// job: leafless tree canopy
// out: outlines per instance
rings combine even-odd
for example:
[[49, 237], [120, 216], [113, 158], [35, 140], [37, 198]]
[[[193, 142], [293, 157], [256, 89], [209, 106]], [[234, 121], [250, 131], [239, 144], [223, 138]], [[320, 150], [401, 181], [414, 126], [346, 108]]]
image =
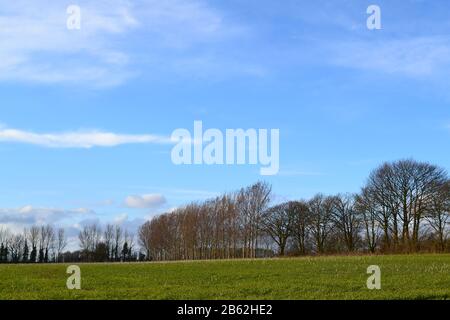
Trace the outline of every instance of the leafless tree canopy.
[[[425, 235], [420, 232], [425, 229], [426, 217], [431, 218], [431, 225], [435, 224], [434, 218], [441, 216], [448, 217], [448, 211], [445, 207], [446, 189], [449, 180], [446, 171], [436, 166], [411, 160], [403, 160], [391, 163], [386, 163], [371, 173], [365, 188], [366, 198], [371, 197], [365, 201], [370, 205], [369, 210], [373, 210], [377, 217], [377, 221], [383, 232], [383, 248], [387, 250], [404, 250], [413, 251], [420, 248], [420, 240]], [[443, 228], [438, 236], [441, 248], [447, 236]], [[436, 206], [437, 202], [442, 204]]]
[[384, 164], [374, 170], [359, 194], [317, 195], [309, 200], [291, 201], [269, 207], [271, 200], [271, 187], [263, 182], [203, 203], [193, 203], [170, 213], [161, 215], [144, 224], [139, 231], [140, 243], [149, 258], [157, 260], [182, 259], [252, 258], [276, 254], [314, 254], [364, 252], [407, 252], [423, 250], [442, 251], [448, 250], [450, 187], [449, 179], [445, 170], [433, 165], [412, 160], [403, 160]]

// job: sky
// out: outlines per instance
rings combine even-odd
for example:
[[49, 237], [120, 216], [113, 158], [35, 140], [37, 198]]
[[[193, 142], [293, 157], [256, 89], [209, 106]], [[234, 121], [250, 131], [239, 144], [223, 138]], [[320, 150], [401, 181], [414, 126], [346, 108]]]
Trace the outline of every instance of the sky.
[[[141, 0], [75, 1], [17, 0], [1, 2], [0, 8], [0, 226], [17, 231], [36, 223], [66, 227], [73, 242], [80, 228], [92, 222], [120, 224], [132, 231], [149, 218], [195, 200], [201, 200], [263, 180], [272, 183], [276, 201], [307, 198], [317, 193], [358, 192], [371, 170], [383, 162], [407, 158], [428, 161], [449, 170], [450, 108], [450, 4], [447, 0], [423, 1], [340, 0], [296, 1]], [[175, 165], [171, 160], [171, 133], [180, 127], [193, 131], [194, 121], [202, 121], [205, 128], [234, 129], [264, 128], [280, 130], [280, 170], [276, 176], [262, 176], [256, 165]], [[374, 4], [381, 9], [381, 30], [368, 30], [367, 7]], [[80, 29], [67, 29], [68, 5], [80, 7]]]

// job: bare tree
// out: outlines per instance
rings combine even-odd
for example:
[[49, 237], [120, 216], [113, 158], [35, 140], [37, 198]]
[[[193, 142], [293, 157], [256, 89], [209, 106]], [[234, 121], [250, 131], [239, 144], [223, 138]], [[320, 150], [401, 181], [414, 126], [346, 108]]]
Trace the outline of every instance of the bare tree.
[[362, 214], [363, 221], [365, 233], [365, 241], [369, 252], [375, 253], [380, 235], [380, 224], [377, 220], [379, 216], [377, 212], [377, 207], [373, 198], [373, 194], [366, 188], [363, 188], [362, 193], [356, 196], [355, 205], [355, 209]]
[[10, 230], [2, 226], [0, 226], [0, 243], [6, 244], [7, 243], [8, 243], [11, 238], [12, 234], [11, 234]]
[[311, 216], [311, 223], [310, 227], [311, 233], [315, 241], [316, 252], [320, 254], [325, 252], [325, 246], [333, 226], [332, 221], [335, 202], [333, 197], [325, 196], [321, 194], [318, 194], [309, 201], [308, 204]]
[[4, 263], [9, 261], [8, 260], [8, 252], [10, 244], [12, 240], [13, 235], [8, 228], [6, 228], [2, 226], [0, 226], [0, 262]]
[[385, 243], [389, 246], [389, 232], [392, 232], [394, 245], [397, 246], [400, 239], [404, 249], [417, 250], [419, 238], [419, 229], [432, 203], [432, 199], [436, 197], [440, 189], [448, 180], [446, 171], [436, 166], [427, 163], [410, 160], [401, 160], [391, 163], [386, 163], [381, 166], [372, 172], [366, 187], [369, 192], [373, 193], [374, 204], [376, 205], [378, 213], [382, 213], [382, 219], [379, 219], [383, 226]]
[[128, 248], [125, 259], [129, 261], [132, 257], [134, 246], [135, 245], [134, 240], [135, 239], [134, 235], [128, 232], [128, 230], [125, 230], [124, 237], [124, 243], [126, 243]]
[[300, 255], [305, 255], [307, 252], [307, 242], [309, 237], [311, 220], [311, 216], [309, 208], [306, 202], [302, 201], [295, 201], [290, 203], [291, 209], [293, 212], [293, 219], [292, 234], [294, 238], [295, 244]]
[[56, 259], [55, 257], [56, 262], [59, 262], [60, 260], [61, 254], [67, 245], [68, 243], [64, 228], [59, 228], [58, 231], [57, 235], [56, 248]]
[[353, 252], [356, 248], [356, 244], [359, 236], [361, 225], [361, 216], [357, 210], [355, 210], [355, 196], [350, 194], [338, 194], [334, 199], [333, 222], [340, 232], [346, 247], [349, 252]]
[[54, 243], [55, 237], [54, 228], [50, 225], [44, 225], [46, 226], [41, 226], [39, 234], [39, 256], [38, 258], [39, 262], [49, 262], [49, 256], [51, 248]]
[[294, 213], [290, 204], [291, 203], [284, 203], [268, 209], [264, 214], [262, 219], [263, 223], [263, 230], [267, 232], [279, 247], [279, 252], [280, 256], [285, 256], [285, 250], [288, 240], [292, 233], [292, 226], [294, 218]]
[[122, 230], [120, 226], [116, 225], [114, 229], [114, 234], [113, 238], [114, 242], [113, 251], [114, 260], [116, 261], [120, 260], [120, 249], [122, 245], [122, 238], [123, 234]]
[[96, 223], [90, 225], [84, 226], [83, 230], [79, 231], [79, 236], [80, 246], [83, 251], [87, 256], [87, 258], [91, 260], [96, 251], [98, 245], [101, 239], [101, 229]]
[[242, 220], [243, 236], [243, 257], [256, 258], [256, 249], [258, 245], [258, 238], [261, 227], [261, 219], [262, 215], [268, 207], [271, 200], [272, 187], [268, 184], [263, 182], [259, 182], [249, 187], [241, 190], [238, 196], [237, 207], [240, 212], [240, 216]]
[[446, 225], [450, 225], [450, 181], [448, 181], [431, 200], [431, 204], [429, 207], [428, 213], [426, 216], [429, 225], [432, 229], [434, 233], [434, 237], [436, 240], [439, 251], [445, 251], [445, 248], [447, 241], [449, 233], [449, 229]]
[[152, 239], [152, 226], [150, 221], [149, 221], [145, 223], [139, 228], [138, 236], [139, 234], [139, 245], [143, 248], [145, 249], [146, 255], [146, 259], [149, 260], [151, 259]]
[[31, 250], [30, 257], [29, 259], [31, 263], [35, 263], [37, 259], [38, 251], [38, 247], [40, 231], [40, 228], [36, 226], [31, 226], [27, 233], [27, 238], [30, 243]]
[[17, 263], [21, 261], [23, 254], [23, 248], [25, 240], [25, 239], [20, 233], [19, 235], [15, 235], [11, 238], [9, 246], [10, 250], [11, 260], [13, 263]]
[[113, 253], [114, 249], [113, 245], [114, 241], [114, 226], [111, 224], [107, 224], [104, 233], [104, 242], [106, 247], [107, 255], [109, 260], [113, 259]]
[[370, 213], [376, 215], [376, 219], [383, 230], [383, 248], [389, 250], [393, 248], [395, 251], [398, 246], [400, 237], [399, 232], [400, 225], [399, 216], [400, 201], [392, 190], [395, 190], [394, 181], [394, 172], [392, 167], [389, 163], [385, 163], [370, 174], [367, 184], [364, 189], [366, 205], [371, 204]]

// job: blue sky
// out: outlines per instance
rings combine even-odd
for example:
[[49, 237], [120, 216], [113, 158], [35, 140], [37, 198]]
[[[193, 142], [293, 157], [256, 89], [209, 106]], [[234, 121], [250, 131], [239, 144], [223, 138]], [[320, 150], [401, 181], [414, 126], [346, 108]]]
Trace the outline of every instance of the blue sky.
[[[369, 1], [357, 0], [317, 1], [205, 1], [201, 0], [133, 1], [120, 0], [59, 2], [18, 0], [0, 6], [0, 225], [18, 230], [32, 223], [51, 223], [69, 228], [73, 236], [83, 224], [93, 221], [121, 223], [131, 229], [150, 217], [192, 200], [200, 200], [264, 179], [273, 184], [277, 199], [307, 198], [317, 192], [357, 192], [370, 171], [383, 161], [411, 157], [432, 162], [449, 169], [448, 145], [450, 136], [450, 3], [446, 1]], [[201, 120], [206, 128], [280, 128], [280, 174], [272, 177], [260, 177], [258, 166], [174, 166], [170, 157], [171, 145], [165, 141], [177, 127], [192, 130], [194, 120]], [[382, 30], [368, 30], [366, 9], [371, 3], [381, 7]], [[68, 30], [66, 7], [76, 3], [81, 9], [81, 30]]]

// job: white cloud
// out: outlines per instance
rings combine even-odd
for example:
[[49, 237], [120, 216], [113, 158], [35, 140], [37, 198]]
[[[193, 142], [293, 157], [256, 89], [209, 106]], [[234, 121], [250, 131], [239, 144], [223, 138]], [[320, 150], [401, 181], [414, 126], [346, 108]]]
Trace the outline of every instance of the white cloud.
[[2, 4], [2, 14], [0, 18], [0, 40], [2, 44], [0, 55], [0, 80], [7, 80], [47, 83], [73, 82], [94, 84], [100, 86], [119, 84], [132, 74], [127, 70], [128, 55], [116, 46], [109, 45], [109, 41], [135, 28], [138, 24], [134, 19], [127, 1], [111, 1], [110, 7], [103, 1], [90, 2], [80, 1], [82, 30], [67, 30], [66, 23], [68, 16], [65, 6], [53, 1], [42, 0], [32, 1], [19, 0]]
[[114, 216], [113, 223], [116, 225], [121, 225], [126, 221], [128, 220], [128, 214], [124, 213], [125, 214], [121, 214], [115, 217]]
[[111, 147], [124, 144], [149, 143], [169, 143], [171, 142], [170, 138], [154, 135], [141, 135], [119, 134], [110, 132], [96, 131], [81, 131], [61, 133], [38, 133], [14, 129], [4, 128], [0, 128], [0, 142], [13, 142], [31, 144], [45, 147], [60, 148], [81, 148], [104, 147]]
[[113, 216], [109, 215], [101, 219], [102, 215], [97, 214], [94, 210], [86, 208], [67, 209], [55, 208], [37, 207], [30, 205], [17, 208], [0, 208], [0, 231], [18, 234], [23, 232], [24, 228], [29, 228], [32, 226], [40, 226], [49, 224], [56, 228], [64, 228], [69, 242], [67, 250], [79, 250], [78, 233], [85, 225], [96, 224], [104, 230], [105, 226], [110, 223], [121, 226], [123, 230], [127, 230], [130, 235], [135, 234], [140, 226], [146, 221], [146, 217], [137, 217], [130, 219], [126, 213]]
[[144, 62], [155, 68], [161, 68], [161, 65], [172, 66], [178, 60], [180, 52], [184, 58], [187, 49], [198, 48], [197, 44], [207, 42], [212, 44], [240, 32], [240, 28], [231, 26], [224, 22], [223, 16], [202, 0], [137, 0], [102, 0], [94, 1], [80, 0], [75, 3], [81, 8], [81, 30], [68, 30], [66, 24], [68, 16], [65, 5], [57, 1], [41, 0], [30, 1], [24, 0], [2, 2], [2, 13], [0, 17], [0, 40], [2, 47], [0, 53], [0, 81], [15, 81], [52, 84], [67, 83], [80, 85], [103, 86], [119, 85], [137, 74], [142, 68], [135, 65]]
[[144, 195], [136, 195], [128, 196], [125, 201], [126, 206], [130, 208], [147, 208], [145, 209], [155, 208], [159, 207], [166, 203], [166, 200], [164, 196], [160, 194], [148, 194]]
[[348, 42], [332, 43], [330, 55], [331, 62], [337, 65], [351, 68], [415, 77], [431, 76], [441, 72], [447, 74], [450, 67], [450, 39], [443, 37], [420, 37], [416, 38], [412, 38], [377, 41], [363, 41], [363, 40]]
[[28, 205], [20, 208], [0, 208], [0, 225], [8, 228], [15, 232], [21, 231], [24, 227], [28, 227], [32, 225], [37, 225], [54, 224], [59, 223], [64, 220], [69, 219], [84, 217], [94, 214], [93, 211], [85, 208], [71, 209], [48, 208], [38, 207]]

